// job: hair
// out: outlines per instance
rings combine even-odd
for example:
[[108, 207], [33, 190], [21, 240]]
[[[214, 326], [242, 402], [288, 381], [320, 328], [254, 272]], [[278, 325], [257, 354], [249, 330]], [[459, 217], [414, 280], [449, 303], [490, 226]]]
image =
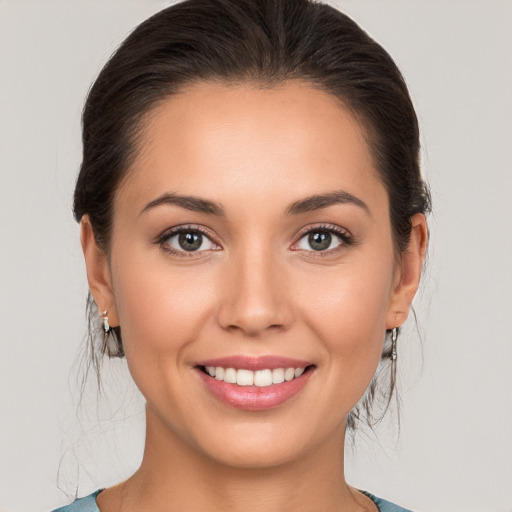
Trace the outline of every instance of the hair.
[[[88, 214], [99, 247], [108, 253], [112, 227], [114, 196], [136, 157], [147, 117], [165, 99], [194, 84], [212, 81], [228, 84], [240, 83], [263, 88], [275, 87], [289, 80], [301, 80], [336, 97], [361, 122], [379, 176], [389, 195], [390, 220], [395, 251], [399, 255], [407, 249], [410, 240], [412, 215], [430, 211], [430, 195], [420, 173], [418, 121], [403, 77], [389, 54], [350, 18], [332, 7], [310, 0], [186, 0], [162, 10], [139, 25], [126, 39], [105, 65], [89, 92], [83, 112], [83, 158], [74, 195], [74, 216], [77, 221]], [[374, 401], [384, 400], [387, 410], [395, 386], [396, 366], [391, 360], [391, 342], [389, 331], [384, 342], [381, 365], [391, 367], [388, 383], [382, 389], [377, 385], [379, 369], [366, 394], [347, 419], [349, 428], [364, 416], [369, 424], [381, 418], [372, 412]], [[123, 356], [121, 327], [112, 328], [108, 335], [99, 335], [97, 307], [89, 294], [88, 303], [89, 332], [88, 341], [89, 352], [98, 373], [103, 354]]]

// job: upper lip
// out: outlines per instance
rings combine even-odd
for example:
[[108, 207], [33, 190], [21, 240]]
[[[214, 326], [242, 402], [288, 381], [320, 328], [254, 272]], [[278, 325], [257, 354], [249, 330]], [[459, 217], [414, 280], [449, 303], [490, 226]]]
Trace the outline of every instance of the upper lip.
[[304, 368], [313, 364], [304, 360], [300, 360], [283, 356], [272, 355], [258, 356], [258, 357], [242, 355], [234, 355], [225, 357], [211, 359], [199, 361], [194, 365], [199, 366], [208, 366], [228, 368], [245, 369], [254, 371], [266, 369], [287, 368]]

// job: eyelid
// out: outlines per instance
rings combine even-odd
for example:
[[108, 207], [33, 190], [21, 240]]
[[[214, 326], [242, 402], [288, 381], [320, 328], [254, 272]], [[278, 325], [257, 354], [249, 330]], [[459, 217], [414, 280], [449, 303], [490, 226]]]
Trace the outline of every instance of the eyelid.
[[[202, 226], [193, 224], [184, 224], [182, 225], [174, 226], [165, 230], [164, 232], [160, 234], [154, 243], [160, 246], [164, 250], [174, 255], [182, 257], [197, 257], [212, 250], [216, 251], [222, 248], [220, 244], [216, 241], [216, 237], [214, 233]], [[213, 248], [199, 251], [191, 251], [179, 250], [165, 243], [170, 238], [184, 232], [197, 232], [206, 237], [216, 248], [212, 249]]]
[[[191, 224], [183, 224], [169, 228], [159, 235], [154, 244], [160, 246], [169, 253], [183, 257], [200, 257], [201, 253], [208, 252], [212, 250], [216, 251], [222, 249], [221, 244], [217, 242], [218, 236], [210, 230], [201, 225]], [[353, 236], [347, 229], [335, 224], [321, 223], [316, 225], [310, 225], [301, 229], [295, 237], [295, 241], [290, 248], [297, 251], [302, 250], [296, 246], [304, 236], [316, 231], [327, 231], [333, 234], [340, 239], [342, 243], [337, 247], [323, 251], [307, 251], [315, 254], [315, 258], [323, 255], [332, 253], [343, 248], [357, 243]], [[171, 237], [183, 232], [196, 231], [206, 237], [215, 246], [215, 249], [208, 249], [200, 251], [186, 251], [178, 250], [164, 243]]]
[[320, 257], [323, 255], [335, 252], [346, 246], [355, 245], [356, 241], [350, 232], [346, 229], [334, 224], [321, 223], [321, 224], [311, 226], [311, 225], [301, 229], [295, 238], [296, 241], [292, 244], [291, 249], [299, 251], [303, 249], [297, 247], [298, 244], [304, 237], [312, 232], [321, 231], [326, 231], [333, 234], [340, 239], [342, 243], [338, 247], [322, 251], [307, 251], [315, 254], [315, 257]]

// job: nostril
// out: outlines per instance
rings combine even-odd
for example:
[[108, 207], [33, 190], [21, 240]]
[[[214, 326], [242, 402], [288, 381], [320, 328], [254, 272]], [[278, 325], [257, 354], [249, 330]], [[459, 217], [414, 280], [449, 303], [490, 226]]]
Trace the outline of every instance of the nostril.
[[252, 267], [244, 272], [239, 273], [235, 270], [230, 282], [225, 284], [218, 297], [217, 321], [222, 328], [232, 332], [240, 331], [249, 336], [255, 337], [270, 329], [275, 332], [290, 324], [293, 316], [290, 299], [285, 287], [281, 286], [279, 280], [266, 276], [256, 268]]

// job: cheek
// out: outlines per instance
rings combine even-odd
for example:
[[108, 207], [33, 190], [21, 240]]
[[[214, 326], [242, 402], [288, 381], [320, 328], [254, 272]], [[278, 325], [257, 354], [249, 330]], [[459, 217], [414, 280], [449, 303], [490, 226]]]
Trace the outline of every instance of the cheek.
[[328, 274], [312, 276], [315, 285], [304, 288], [317, 291], [304, 294], [302, 301], [306, 306], [303, 311], [303, 316], [315, 325], [315, 330], [324, 332], [326, 338], [339, 340], [350, 351], [360, 345], [356, 340], [372, 340], [371, 332], [378, 332], [382, 334], [385, 329], [385, 320], [391, 294], [392, 284], [391, 265], [381, 265], [370, 267], [361, 265], [360, 269], [354, 266], [341, 267]]
[[199, 272], [184, 268], [172, 268], [161, 255], [152, 259], [143, 253], [138, 258], [132, 249], [129, 258], [118, 258], [113, 279], [117, 307], [127, 358], [133, 353], [148, 349], [162, 356], [166, 353], [172, 353], [175, 359], [177, 352], [196, 338], [204, 318], [208, 316], [213, 307], [214, 293], [213, 278], [208, 276], [208, 271]]
[[323, 293], [311, 293], [303, 297], [302, 302], [305, 306], [301, 315], [309, 327], [322, 342], [325, 363], [331, 368], [330, 379], [333, 387], [343, 388], [350, 397], [349, 401], [350, 409], [357, 402], [373, 377], [381, 356], [386, 327], [387, 311], [393, 283], [391, 258], [388, 262], [375, 262], [371, 265], [353, 265], [339, 268], [329, 276], [316, 279], [316, 286], [308, 289], [327, 290]]

